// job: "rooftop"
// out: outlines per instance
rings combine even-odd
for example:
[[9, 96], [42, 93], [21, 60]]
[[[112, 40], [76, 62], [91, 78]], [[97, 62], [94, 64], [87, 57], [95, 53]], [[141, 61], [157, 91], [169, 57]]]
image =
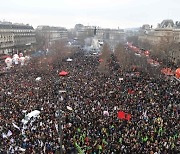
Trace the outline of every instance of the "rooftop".
[[5, 22], [1, 22], [0, 20], [0, 29], [35, 29], [33, 27], [28, 24], [17, 23]]

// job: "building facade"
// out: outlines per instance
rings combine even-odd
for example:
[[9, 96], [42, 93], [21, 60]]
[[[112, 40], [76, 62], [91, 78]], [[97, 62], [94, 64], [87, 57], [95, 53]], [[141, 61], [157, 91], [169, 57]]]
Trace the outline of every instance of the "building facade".
[[[113, 29], [105, 28], [101, 28], [97, 26], [85, 26], [81, 24], [76, 24], [74, 30], [75, 31], [74, 33], [77, 38], [82, 40], [88, 38], [92, 38], [92, 40], [97, 43], [93, 43], [95, 44], [98, 44], [97, 42], [104, 42], [108, 43], [112, 49], [114, 49], [116, 45], [120, 42], [124, 42], [125, 40], [125, 33], [123, 29]], [[98, 45], [94, 45], [96, 46]]]
[[[139, 40], [140, 44], [143, 43], [147, 42], [152, 46], [164, 46], [168, 48], [165, 50], [172, 50], [168, 52], [170, 53], [169, 58], [170, 56], [172, 60], [173, 59], [174, 62], [178, 64], [180, 60], [180, 22], [175, 22], [174, 24], [173, 20], [164, 20], [159, 24], [158, 24], [157, 28], [153, 29], [141, 29], [141, 31], [139, 35]], [[166, 46], [170, 45], [169, 46], [169, 47]]]
[[163, 20], [160, 25], [159, 23], [157, 27], [158, 28], [152, 29], [149, 28], [145, 29], [142, 27], [142, 29], [140, 31], [139, 40], [143, 42], [146, 41], [147, 41], [152, 44], [155, 45], [159, 43], [165, 38], [167, 38], [171, 40], [169, 41], [173, 41], [177, 43], [180, 43], [180, 22], [178, 22], [174, 23], [173, 20]]
[[121, 43], [119, 42], [124, 43], [125, 41], [125, 33], [123, 29], [111, 29], [105, 28], [107, 29], [101, 28], [97, 28], [96, 31], [96, 36], [99, 40], [103, 40], [103, 42], [105, 42], [109, 44], [112, 50], [114, 50], [114, 49], [118, 43]]
[[81, 40], [85, 40], [83, 39], [89, 38], [94, 36], [96, 27], [94, 26], [85, 26], [81, 24], [76, 24], [74, 28], [74, 32], [73, 33], [76, 39]]
[[38, 26], [36, 30], [37, 35], [39, 35], [45, 39], [45, 47], [43, 48], [48, 49], [50, 45], [54, 43], [55, 41], [60, 40], [67, 40], [68, 38], [68, 32], [66, 28], [61, 27], [57, 27], [43, 26]]
[[20, 24], [13, 24], [9, 22], [0, 22], [0, 53], [3, 54], [1, 53], [7, 54], [11, 54], [25, 51], [33, 47], [36, 42], [35, 36], [35, 32], [32, 26]]

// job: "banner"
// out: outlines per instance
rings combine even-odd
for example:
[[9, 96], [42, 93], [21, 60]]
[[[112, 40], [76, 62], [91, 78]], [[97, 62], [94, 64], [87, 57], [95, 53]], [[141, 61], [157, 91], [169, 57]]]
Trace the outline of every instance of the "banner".
[[124, 120], [128, 120], [128, 122], [131, 118], [131, 114], [126, 113], [122, 111], [119, 111], [118, 114], [118, 118]]

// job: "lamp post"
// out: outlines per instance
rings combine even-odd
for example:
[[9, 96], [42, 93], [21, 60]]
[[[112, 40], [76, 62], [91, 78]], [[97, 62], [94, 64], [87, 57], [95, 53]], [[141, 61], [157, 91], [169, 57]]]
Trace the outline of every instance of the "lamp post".
[[60, 122], [58, 122], [59, 140], [60, 150], [60, 154], [63, 154], [62, 143], [62, 130], [63, 132], [62, 127], [62, 114], [61, 110], [60, 103], [62, 103], [64, 99], [61, 94], [67, 92], [64, 90], [59, 90], [58, 93], [58, 121]]
[[62, 98], [60, 91], [58, 94], [59, 94], [58, 97], [58, 122], [59, 120], [58, 125], [59, 140], [60, 150], [60, 154], [63, 154], [62, 145], [62, 122], [61, 118], [62, 118], [60, 107], [60, 102], [61, 104], [63, 100], [63, 96]]
[[174, 57], [174, 53], [175, 51], [173, 49], [171, 57], [172, 68], [174, 68], [176, 61], [175, 63], [176, 58]]

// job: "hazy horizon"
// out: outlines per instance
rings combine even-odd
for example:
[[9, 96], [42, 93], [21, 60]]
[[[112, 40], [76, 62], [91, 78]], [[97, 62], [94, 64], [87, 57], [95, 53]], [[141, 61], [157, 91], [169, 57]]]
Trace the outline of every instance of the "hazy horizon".
[[171, 19], [175, 22], [176, 21], [180, 21], [179, 15], [180, 13], [179, 5], [180, 7], [180, 0], [153, 0], [149, 1], [139, 0], [101, 0], [97, 1], [93, 0], [89, 1], [81, 0], [34, 0], [8, 0], [3, 2], [0, 6], [0, 21], [8, 21], [14, 23], [20, 23], [32, 25], [35, 28], [40, 25], [58, 26], [63, 27], [70, 28], [74, 28], [75, 25], [80, 23], [84, 25], [97, 26], [104, 28], [121, 28], [119, 29], [129, 28], [140, 27], [144, 24], [149, 24], [154, 26], [152, 27], [156, 27], [158, 23], [165, 19]]

